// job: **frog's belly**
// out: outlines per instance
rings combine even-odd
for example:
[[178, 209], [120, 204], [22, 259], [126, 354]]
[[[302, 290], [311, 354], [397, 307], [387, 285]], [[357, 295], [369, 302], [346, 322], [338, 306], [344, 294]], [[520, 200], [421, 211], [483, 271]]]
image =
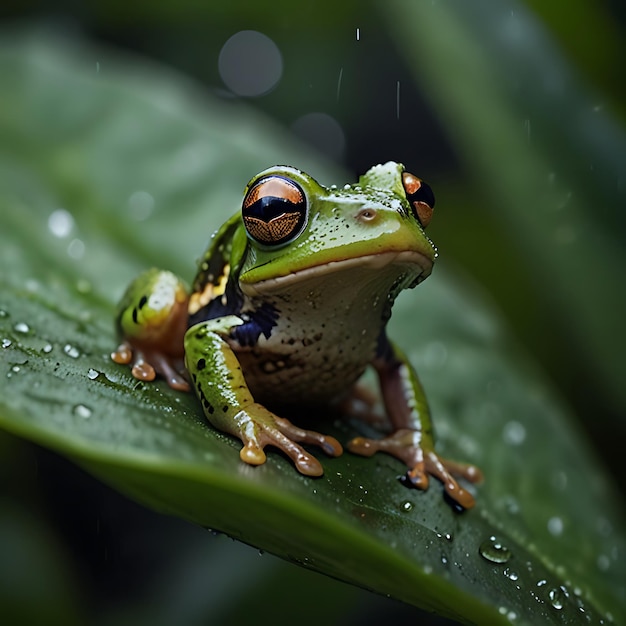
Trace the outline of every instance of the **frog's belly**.
[[237, 352], [247, 383], [256, 401], [269, 404], [293, 404], [302, 402], [320, 404], [328, 403], [340, 398], [347, 393], [371, 361], [376, 350], [376, 341], [373, 337], [365, 341], [363, 337], [351, 337], [337, 338], [332, 342], [306, 337], [298, 340], [288, 339], [278, 346], [264, 345], [263, 341], [251, 350]]

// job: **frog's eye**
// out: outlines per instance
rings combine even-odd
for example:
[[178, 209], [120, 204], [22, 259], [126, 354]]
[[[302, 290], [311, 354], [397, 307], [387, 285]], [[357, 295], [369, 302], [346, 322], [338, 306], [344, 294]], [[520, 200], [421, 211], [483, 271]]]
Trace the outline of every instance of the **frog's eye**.
[[307, 206], [306, 197], [299, 185], [290, 179], [275, 175], [270, 175], [255, 182], [248, 191], [243, 201], [242, 210], [242, 216], [245, 227], [250, 237], [261, 244], [272, 246], [283, 244], [295, 238], [302, 230], [305, 224], [307, 215]]
[[431, 220], [435, 203], [435, 199], [434, 194], [430, 186], [417, 177], [405, 171], [402, 175], [402, 180], [407, 199], [411, 205], [415, 216], [425, 229]]

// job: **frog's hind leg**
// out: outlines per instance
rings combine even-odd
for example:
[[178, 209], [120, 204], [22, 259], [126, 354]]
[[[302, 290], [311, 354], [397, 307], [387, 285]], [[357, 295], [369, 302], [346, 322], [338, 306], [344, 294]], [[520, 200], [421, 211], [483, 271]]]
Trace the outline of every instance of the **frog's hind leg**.
[[473, 507], [475, 503], [474, 496], [457, 482], [457, 477], [476, 483], [482, 480], [482, 473], [477, 467], [448, 460], [438, 455], [435, 448], [429, 409], [423, 389], [415, 371], [406, 357], [397, 346], [387, 342], [386, 347], [374, 362], [380, 381], [383, 398], [389, 421], [394, 430], [391, 434], [381, 439], [358, 437], [349, 442], [348, 449], [352, 452], [369, 457], [378, 451], [389, 454], [403, 461], [409, 467], [406, 475], [409, 483], [420, 489], [428, 489], [430, 475], [441, 481], [448, 496], [465, 509]]
[[184, 347], [183, 340], [188, 318], [187, 307], [188, 299], [186, 287], [183, 282], [170, 272], [155, 269], [151, 269], [141, 275], [129, 286], [120, 303], [116, 323], [118, 331], [123, 339], [117, 350], [110, 355], [115, 363], [130, 365], [133, 376], [141, 381], [153, 381], [157, 374], [163, 377], [172, 389], [189, 391], [189, 385], [182, 374], [184, 370]]

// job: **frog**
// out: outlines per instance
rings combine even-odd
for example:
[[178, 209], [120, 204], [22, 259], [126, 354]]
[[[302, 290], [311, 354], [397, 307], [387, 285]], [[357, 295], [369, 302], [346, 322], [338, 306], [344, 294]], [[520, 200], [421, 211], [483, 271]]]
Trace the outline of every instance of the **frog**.
[[[303, 410], [324, 416], [334, 409], [351, 419], [370, 422], [381, 416], [375, 404], [383, 404], [386, 431], [371, 437], [355, 436], [346, 445], [351, 453], [369, 457], [380, 451], [400, 460], [407, 470], [402, 479], [410, 486], [426, 491], [431, 477], [441, 482], [448, 499], [463, 511], [476, 505], [473, 493], [459, 482], [480, 483], [483, 473], [474, 465], [445, 459], [436, 452], [430, 409], [420, 379], [402, 348], [388, 337], [387, 326], [396, 297], [404, 290], [414, 288], [429, 276], [439, 252], [425, 232], [436, 204], [432, 187], [394, 161], [373, 166], [353, 184], [327, 187], [293, 166], [272, 166], [253, 177], [245, 187], [241, 208], [212, 235], [190, 289], [183, 280], [168, 270], [148, 269], [131, 283], [119, 302], [115, 324], [121, 342], [110, 358], [130, 368], [134, 378], [147, 382], [161, 376], [174, 390], [194, 391], [210, 425], [241, 440], [240, 460], [255, 467], [266, 463], [268, 445], [287, 456], [301, 475], [320, 478], [324, 466], [309, 449], [316, 447], [332, 458], [344, 453], [337, 438], [297, 426], [290, 417]], [[359, 382], [367, 368], [374, 369], [380, 388], [379, 396]]]

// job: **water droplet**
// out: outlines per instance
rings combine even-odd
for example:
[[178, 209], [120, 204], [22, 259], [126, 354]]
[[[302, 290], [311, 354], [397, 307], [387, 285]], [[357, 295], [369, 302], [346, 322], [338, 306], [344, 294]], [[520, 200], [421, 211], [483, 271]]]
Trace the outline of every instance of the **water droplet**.
[[0, 318], [5, 318], [9, 316], [8, 312], [6, 310], [0, 309]]
[[552, 535], [557, 536], [561, 535], [563, 531], [564, 526], [563, 521], [560, 517], [556, 516], [549, 519], [547, 525], [549, 531]]
[[144, 190], [138, 190], [131, 194], [128, 200], [128, 204], [131, 215], [136, 221], [142, 221], [148, 218], [153, 212], [155, 205], [154, 197], [148, 192]]
[[502, 435], [504, 442], [510, 445], [519, 445], [523, 443], [526, 437], [526, 430], [523, 424], [513, 420], [505, 424]]
[[87, 375], [90, 380], [95, 380], [100, 374], [101, 373], [92, 368], [90, 368]]
[[414, 503], [408, 500], [401, 502], [400, 509], [405, 512], [411, 511], [414, 507]]
[[48, 228], [53, 235], [59, 238], [65, 238], [70, 234], [74, 226], [74, 218], [66, 209], [57, 209], [51, 213], [48, 219]]
[[78, 349], [70, 344], [66, 344], [63, 349], [64, 353], [66, 354], [72, 358], [77, 358], [81, 355]]
[[12, 372], [17, 373], [20, 371], [20, 367], [17, 365], [15, 365], [11, 368]]
[[7, 348], [11, 346], [11, 340], [4, 338], [2, 341], [2, 346], [3, 348]]
[[47, 354], [51, 352], [53, 348], [51, 344], [49, 343], [47, 343], [42, 349], [43, 352]]
[[76, 404], [73, 409], [74, 414], [84, 419], [88, 419], [93, 413], [91, 409], [83, 404]]
[[519, 577], [519, 576], [516, 572], [512, 571], [511, 571], [507, 568], [504, 572], [504, 573], [509, 579], [513, 581], [517, 581]]
[[515, 515], [519, 514], [520, 510], [520, 506], [518, 501], [514, 497], [509, 495], [510, 496], [505, 496], [504, 501], [504, 506], [508, 514]]
[[78, 260], [82, 259], [85, 253], [85, 245], [83, 241], [79, 239], [75, 238], [68, 244], [67, 251], [68, 255], [73, 259]]
[[491, 562], [500, 564], [501, 563], [506, 563], [511, 557], [511, 551], [507, 548], [499, 541], [497, 540], [495, 536], [491, 536], [490, 538], [482, 542], [479, 547], [479, 552], [482, 557]]
[[552, 588], [548, 593], [548, 597], [550, 601], [551, 606], [556, 609], [560, 611], [563, 607], [564, 601], [564, 595], [561, 590], [562, 589], [556, 588]]
[[26, 323], [20, 322], [16, 324], [15, 323], [14, 330], [17, 332], [21, 333], [26, 334], [30, 332], [30, 328]]

